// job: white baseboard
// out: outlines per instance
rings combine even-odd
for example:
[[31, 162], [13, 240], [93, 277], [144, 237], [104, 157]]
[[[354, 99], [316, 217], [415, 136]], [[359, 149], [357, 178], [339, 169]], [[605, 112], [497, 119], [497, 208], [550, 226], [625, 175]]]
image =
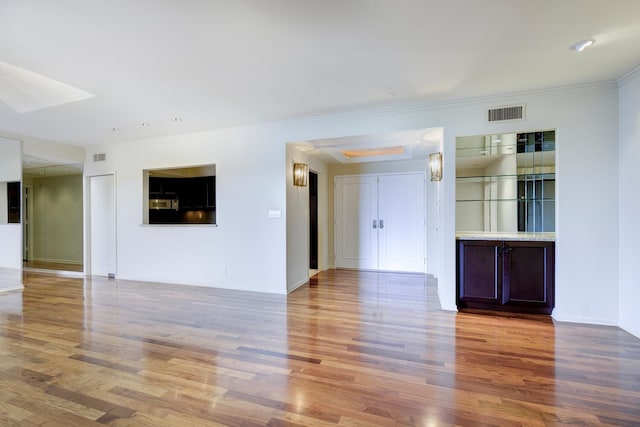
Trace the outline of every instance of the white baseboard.
[[43, 262], [60, 263], [64, 264], [81, 265], [83, 264], [83, 261], [74, 260], [56, 259], [47, 258], [43, 258], [35, 257], [37, 258], [32, 258], [32, 261]]
[[309, 282], [309, 278], [298, 283], [292, 287], [287, 289], [287, 293], [290, 293], [301, 287]]
[[621, 324], [620, 327], [627, 332], [639, 338], [640, 338], [640, 327], [636, 328], [635, 328], [631, 325]]
[[552, 318], [557, 321], [562, 322], [585, 324], [597, 325], [604, 326], [619, 326], [617, 321], [611, 319], [593, 318], [583, 317], [558, 315], [555, 309], [552, 314]]
[[19, 290], [23, 289], [22, 276], [22, 271], [18, 269], [0, 268], [0, 293]]
[[15, 291], [20, 291], [24, 289], [24, 287], [21, 283], [20, 285], [13, 285], [5, 287], [0, 287], [0, 294], [2, 294]]

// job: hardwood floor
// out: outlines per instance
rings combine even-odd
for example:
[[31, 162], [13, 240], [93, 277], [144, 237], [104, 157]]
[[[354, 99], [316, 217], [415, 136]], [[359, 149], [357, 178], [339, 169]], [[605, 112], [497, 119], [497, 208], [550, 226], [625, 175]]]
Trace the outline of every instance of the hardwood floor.
[[29, 269], [57, 270], [59, 271], [82, 272], [83, 270], [83, 265], [81, 264], [62, 263], [58, 262], [42, 261], [35, 261], [31, 260], [23, 262], [23, 267]]
[[289, 296], [100, 279], [90, 280], [25, 273], [25, 291], [0, 296], [0, 426], [91, 426], [322, 426], [559, 425], [640, 425], [640, 340], [617, 328], [555, 323], [549, 317], [484, 315], [440, 311], [434, 279], [420, 275], [326, 270]]

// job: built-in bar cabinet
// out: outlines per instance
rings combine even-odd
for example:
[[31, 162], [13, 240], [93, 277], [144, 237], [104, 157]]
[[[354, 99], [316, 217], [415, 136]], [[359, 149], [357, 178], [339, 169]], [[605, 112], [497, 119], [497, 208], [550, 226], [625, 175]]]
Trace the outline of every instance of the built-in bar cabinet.
[[457, 301], [458, 309], [475, 309], [550, 314], [554, 308], [555, 286], [555, 209], [556, 205], [555, 148], [555, 130], [542, 131], [463, 137], [457, 138], [456, 157]]

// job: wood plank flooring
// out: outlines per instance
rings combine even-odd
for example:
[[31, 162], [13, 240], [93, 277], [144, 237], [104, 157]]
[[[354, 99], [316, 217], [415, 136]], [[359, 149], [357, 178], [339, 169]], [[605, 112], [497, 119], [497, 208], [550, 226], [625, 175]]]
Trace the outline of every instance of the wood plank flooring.
[[46, 261], [37, 261], [31, 260], [23, 262], [23, 267], [27, 269], [46, 270], [68, 271], [75, 272], [83, 272], [83, 264], [76, 264], [56, 262]]
[[13, 426], [387, 426], [494, 425], [499, 426], [598, 425], [640, 425], [640, 340], [617, 328], [555, 323], [549, 317], [489, 315], [440, 311], [434, 280], [422, 275], [326, 270], [289, 296], [100, 279], [80, 279], [25, 273], [25, 291], [0, 296], [0, 426]]

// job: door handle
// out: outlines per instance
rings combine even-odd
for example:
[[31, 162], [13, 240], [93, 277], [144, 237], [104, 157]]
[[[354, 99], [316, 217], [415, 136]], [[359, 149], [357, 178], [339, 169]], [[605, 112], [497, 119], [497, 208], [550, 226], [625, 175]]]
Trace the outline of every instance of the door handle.
[[384, 221], [382, 220], [378, 221], [380, 222], [380, 229], [383, 229], [384, 227]]
[[372, 228], [375, 229], [377, 228], [377, 220], [373, 220], [373, 223]]
[[504, 256], [511, 252], [513, 249], [513, 248], [504, 243], [503, 243], [500, 249], [499, 254]]

